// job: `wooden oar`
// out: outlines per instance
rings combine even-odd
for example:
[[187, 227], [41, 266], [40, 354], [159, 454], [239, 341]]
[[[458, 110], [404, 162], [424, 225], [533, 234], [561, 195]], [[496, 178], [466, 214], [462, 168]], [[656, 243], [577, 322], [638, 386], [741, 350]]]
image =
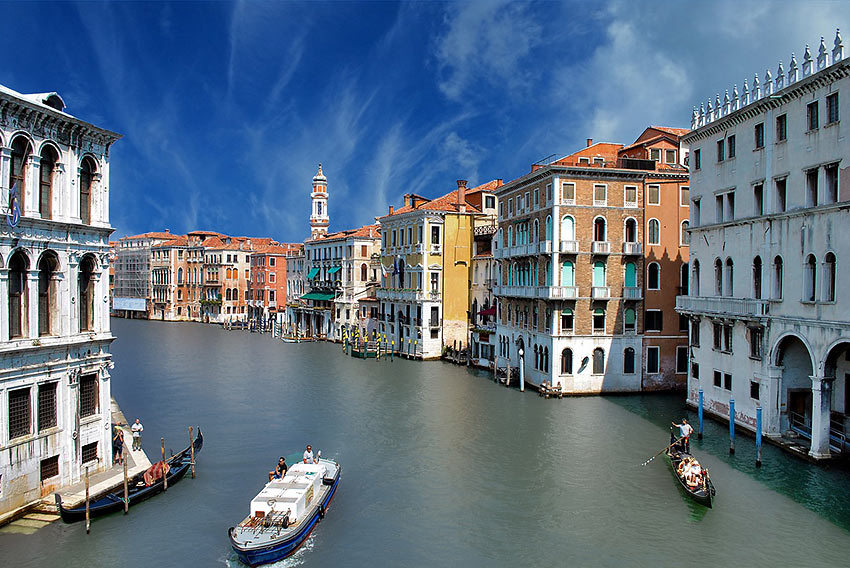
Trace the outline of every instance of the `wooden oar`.
[[681, 438], [680, 438], [662, 449], [650, 458], [641, 464], [643, 466], [647, 465], [649, 463], [653, 460], [658, 456], [673, 446], [679, 443], [685, 437]]

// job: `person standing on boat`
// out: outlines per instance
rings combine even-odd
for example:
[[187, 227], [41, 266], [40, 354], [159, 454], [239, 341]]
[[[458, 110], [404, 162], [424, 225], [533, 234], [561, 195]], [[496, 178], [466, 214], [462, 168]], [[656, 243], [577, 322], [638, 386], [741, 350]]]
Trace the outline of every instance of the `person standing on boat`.
[[689, 442], [689, 438], [693, 431], [693, 429], [689, 423], [688, 425], [687, 419], [683, 418], [681, 425], [674, 422], [672, 424], [680, 429], [680, 442], [681, 446], [686, 453], [690, 453]]
[[314, 455], [312, 451], [312, 446], [308, 444], [305, 451], [303, 455], [303, 464], [318, 464], [318, 459]]
[[286, 473], [288, 469], [287, 465], [285, 463], [285, 457], [281, 456], [277, 465], [274, 471], [269, 472], [269, 481], [272, 481], [274, 479], [282, 479]]
[[138, 418], [137, 418], [134, 424], [131, 426], [133, 441], [132, 450], [141, 450], [141, 433], [143, 430], [143, 426]]

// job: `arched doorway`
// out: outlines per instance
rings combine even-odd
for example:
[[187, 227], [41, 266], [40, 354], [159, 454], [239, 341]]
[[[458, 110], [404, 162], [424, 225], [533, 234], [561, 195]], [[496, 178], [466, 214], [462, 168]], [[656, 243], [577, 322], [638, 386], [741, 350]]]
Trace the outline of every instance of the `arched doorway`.
[[780, 426], [783, 432], [792, 429], [803, 435], [812, 428], [812, 382], [810, 378], [813, 374], [812, 359], [809, 349], [799, 337], [792, 335], [787, 335], [780, 340], [775, 348], [772, 360], [775, 366], [781, 369], [781, 393], [780, 404], [786, 411], [780, 415]]
[[844, 340], [831, 347], [825, 359], [824, 368], [824, 377], [830, 397], [830, 429], [833, 434], [832, 444], [834, 444], [843, 439], [850, 430], [850, 340]]

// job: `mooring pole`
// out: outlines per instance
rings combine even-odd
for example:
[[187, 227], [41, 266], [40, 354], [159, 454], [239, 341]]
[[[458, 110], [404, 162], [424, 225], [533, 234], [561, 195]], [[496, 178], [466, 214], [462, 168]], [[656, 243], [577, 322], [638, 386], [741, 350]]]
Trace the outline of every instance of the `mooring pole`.
[[164, 436], [161, 440], [161, 446], [162, 464], [163, 486], [163, 491], [167, 491], [167, 477], [165, 469], [166, 463], [165, 453], [164, 440]]
[[89, 534], [90, 532], [90, 489], [89, 472], [89, 468], [90, 467], [86, 466], [85, 471], [85, 509], [86, 529], [86, 533]]
[[190, 450], [191, 466], [191, 470], [192, 478], [195, 479], [195, 458], [193, 438], [193, 427], [189, 425], [188, 431], [189, 429]]
[[123, 467], [123, 480], [124, 502], [124, 514], [128, 513], [129, 504], [128, 497], [128, 470], [126, 454], [124, 454], [122, 449]]
[[760, 405], [756, 409], [756, 446], [757, 450], [756, 463], [756, 468], [761, 467], [761, 459], [762, 437], [762, 409]]
[[730, 399], [729, 431], [730, 433], [730, 446], [729, 453], [734, 455], [735, 451], [735, 406], [734, 399]]
[[698, 439], [702, 440], [703, 436], [703, 412], [704, 394], [702, 389], [699, 389], [698, 396], [698, 416], [699, 422]]

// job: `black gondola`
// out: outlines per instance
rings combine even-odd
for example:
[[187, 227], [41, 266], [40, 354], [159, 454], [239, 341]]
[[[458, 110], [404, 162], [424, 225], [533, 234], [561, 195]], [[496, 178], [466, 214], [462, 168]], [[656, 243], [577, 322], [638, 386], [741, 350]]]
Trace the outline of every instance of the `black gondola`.
[[[91, 519], [124, 509], [123, 484], [118, 490], [114, 490], [90, 500], [89, 507], [89, 515]], [[128, 479], [128, 500], [130, 506], [152, 497], [163, 490], [163, 477], [150, 485], [146, 485], [144, 479], [144, 471]], [[170, 469], [165, 477], [170, 487], [184, 476], [191, 466], [191, 455], [190, 446], [166, 460]], [[63, 507], [60, 494], [56, 493], [55, 497], [60, 516], [64, 522], [69, 523], [85, 520], [86, 511], [85, 502], [76, 507], [68, 508]], [[203, 436], [199, 427], [193, 444], [195, 453], [199, 452], [203, 445]]]
[[712, 499], [715, 493], [715, 490], [707, 470], [702, 467], [702, 482], [695, 486], [688, 485], [684, 475], [680, 473], [679, 464], [687, 458], [693, 459], [697, 464], [699, 463], [691, 454], [686, 452], [676, 444], [668, 449], [667, 456], [669, 457], [673, 473], [686, 493], [696, 502], [708, 508], [712, 508]]

